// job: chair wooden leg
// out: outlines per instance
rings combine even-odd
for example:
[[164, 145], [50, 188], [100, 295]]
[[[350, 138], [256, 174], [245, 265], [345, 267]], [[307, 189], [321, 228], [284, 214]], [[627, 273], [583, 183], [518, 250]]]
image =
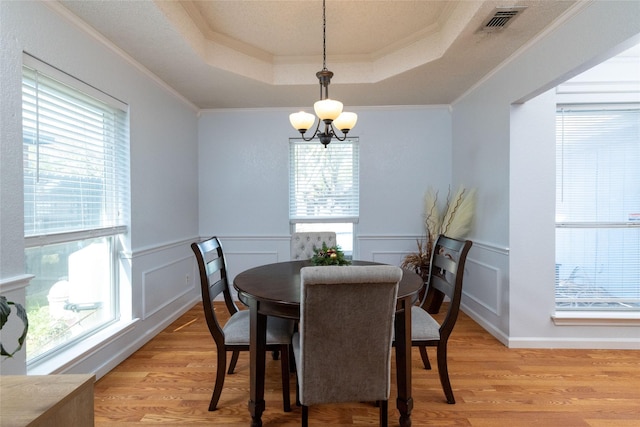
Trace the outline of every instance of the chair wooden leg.
[[440, 341], [438, 345], [437, 352], [438, 369], [439, 373], [440, 381], [448, 403], [451, 404], [455, 404], [455, 400], [450, 382], [448, 373], [447, 358], [447, 347], [446, 342]]
[[289, 359], [289, 347], [290, 346], [286, 345], [281, 347], [280, 351], [281, 355], [281, 372], [282, 378], [283, 400], [283, 406], [284, 412], [291, 412], [290, 397], [290, 388]]
[[302, 427], [308, 427], [308, 406], [304, 405], [302, 407]]
[[227, 372], [229, 374], [233, 374], [239, 357], [239, 351], [237, 351], [233, 350], [231, 361]]
[[[289, 346], [290, 351], [289, 355], [290, 359], [290, 370], [292, 373], [296, 372], [296, 367], [295, 360], [293, 352], [293, 344]], [[295, 332], [299, 332], [299, 323], [295, 321], [293, 330], [295, 334]]]
[[293, 350], [293, 346], [291, 345], [289, 345], [289, 368], [291, 373], [295, 373], [296, 371], [295, 359], [294, 357]]
[[216, 378], [213, 392], [209, 407], [209, 411], [214, 411], [217, 409], [217, 405], [220, 398], [223, 387], [225, 377], [226, 363], [226, 352], [223, 346], [217, 347], [217, 367]]
[[430, 362], [428, 356], [426, 349], [426, 346], [419, 346], [419, 349], [420, 353], [425, 369], [430, 370], [431, 368]]
[[384, 400], [379, 402], [380, 410], [380, 426], [383, 427], [387, 427], [388, 425], [388, 400]]

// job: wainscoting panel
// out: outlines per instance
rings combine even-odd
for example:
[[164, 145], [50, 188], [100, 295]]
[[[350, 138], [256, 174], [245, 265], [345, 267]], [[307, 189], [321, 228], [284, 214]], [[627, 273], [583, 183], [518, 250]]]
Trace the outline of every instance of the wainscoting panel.
[[186, 256], [175, 260], [171, 262], [143, 272], [142, 274], [143, 292], [143, 303], [142, 312], [145, 319], [188, 293], [192, 292], [194, 288], [194, 284], [197, 279], [193, 274], [185, 274], [185, 272], [194, 272], [195, 259], [191, 256]]
[[509, 279], [508, 275], [509, 263], [509, 248], [498, 246], [494, 244], [475, 240], [466, 261], [463, 291], [462, 310], [503, 343], [507, 344], [509, 331]]
[[501, 312], [501, 287], [501, 279], [499, 269], [495, 267], [468, 257], [465, 266], [465, 280], [473, 280], [475, 286], [464, 286], [464, 295], [496, 316], [500, 316]]

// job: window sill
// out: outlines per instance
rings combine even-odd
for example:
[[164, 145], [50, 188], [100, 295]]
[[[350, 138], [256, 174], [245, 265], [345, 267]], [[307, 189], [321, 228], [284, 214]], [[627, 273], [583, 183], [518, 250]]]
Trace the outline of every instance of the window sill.
[[551, 318], [556, 326], [580, 326], [584, 325], [601, 326], [636, 326], [640, 325], [640, 312], [613, 312], [599, 311], [595, 312], [583, 311], [560, 311], [551, 316]]
[[57, 352], [51, 356], [39, 361], [32, 365], [27, 365], [27, 371], [28, 375], [46, 375], [63, 373], [72, 368], [93, 353], [117, 339], [125, 335], [130, 331], [134, 329], [140, 319], [133, 319], [131, 320], [122, 320], [64, 350]]

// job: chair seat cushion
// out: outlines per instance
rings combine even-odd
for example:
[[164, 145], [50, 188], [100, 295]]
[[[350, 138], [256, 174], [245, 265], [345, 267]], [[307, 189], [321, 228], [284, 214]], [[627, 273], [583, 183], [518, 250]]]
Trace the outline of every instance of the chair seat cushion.
[[412, 330], [412, 341], [440, 340], [440, 335], [439, 330], [440, 326], [434, 318], [422, 308], [417, 306], [412, 306], [411, 316]]
[[[241, 310], [231, 316], [222, 329], [225, 335], [225, 345], [249, 345], [250, 339], [250, 310]], [[268, 316], [267, 319], [267, 328], [266, 341], [267, 345], [278, 344], [290, 344], [295, 322], [291, 320]]]

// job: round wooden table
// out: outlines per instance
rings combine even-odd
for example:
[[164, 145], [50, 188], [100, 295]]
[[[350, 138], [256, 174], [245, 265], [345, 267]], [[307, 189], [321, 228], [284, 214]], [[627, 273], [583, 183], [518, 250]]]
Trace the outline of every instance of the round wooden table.
[[[234, 286], [241, 301], [250, 308], [250, 392], [249, 409], [252, 419], [251, 426], [262, 426], [261, 416], [265, 408], [264, 391], [266, 330], [266, 315], [295, 319], [299, 319], [300, 309], [300, 268], [313, 265], [308, 261], [289, 261], [260, 266], [246, 270], [235, 277]], [[400, 413], [400, 425], [406, 427], [411, 425], [411, 412], [413, 405], [411, 394], [411, 306], [417, 300], [419, 292], [423, 285], [422, 277], [411, 271], [403, 269], [403, 277], [399, 285], [395, 324], [395, 336], [397, 380], [398, 395], [396, 401], [397, 407]], [[354, 261], [352, 265], [374, 265], [379, 263], [363, 261]]]

